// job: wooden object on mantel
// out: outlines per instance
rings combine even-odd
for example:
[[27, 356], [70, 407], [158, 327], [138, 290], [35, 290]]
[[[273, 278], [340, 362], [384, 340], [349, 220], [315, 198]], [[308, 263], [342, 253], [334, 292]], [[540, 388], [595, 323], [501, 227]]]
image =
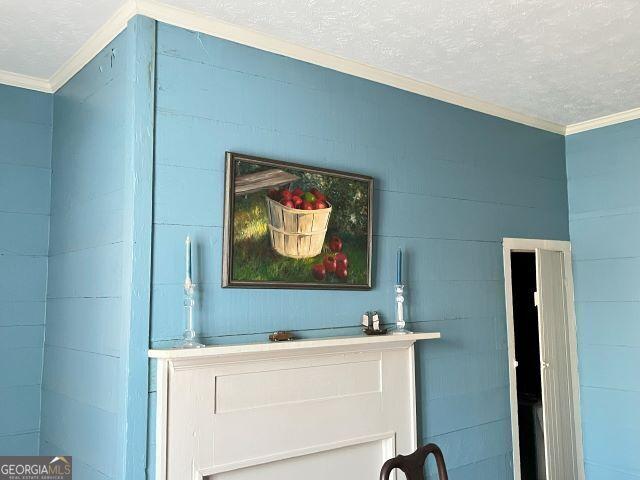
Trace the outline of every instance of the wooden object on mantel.
[[405, 335], [359, 336], [205, 347], [200, 349], [149, 350], [149, 357], [157, 359], [156, 480], [190, 480], [217, 479], [269, 480], [297, 478], [308, 480], [325, 480], [329, 478], [377, 478], [384, 461], [399, 454], [409, 454], [417, 448], [414, 347], [415, 341], [440, 338], [440, 333], [414, 333]]
[[286, 172], [280, 169], [271, 169], [240, 176], [235, 179], [235, 194], [238, 195], [250, 193], [269, 188], [273, 188], [287, 185], [299, 179], [296, 175]]

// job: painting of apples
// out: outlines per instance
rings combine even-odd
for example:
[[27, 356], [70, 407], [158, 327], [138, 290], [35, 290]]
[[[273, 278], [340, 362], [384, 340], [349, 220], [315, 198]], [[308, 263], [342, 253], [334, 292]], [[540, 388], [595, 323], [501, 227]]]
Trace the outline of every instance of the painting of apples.
[[225, 197], [222, 284], [226, 287], [352, 289], [371, 289], [373, 179], [369, 176], [227, 152], [225, 174]]

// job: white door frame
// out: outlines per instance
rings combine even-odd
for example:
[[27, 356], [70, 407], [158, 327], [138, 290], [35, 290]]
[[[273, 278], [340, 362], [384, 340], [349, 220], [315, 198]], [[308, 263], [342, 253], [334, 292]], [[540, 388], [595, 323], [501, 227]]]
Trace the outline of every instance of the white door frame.
[[513, 305], [511, 265], [511, 252], [535, 252], [536, 249], [540, 249], [563, 252], [565, 279], [565, 291], [569, 331], [571, 361], [573, 366], [572, 371], [575, 427], [577, 441], [576, 450], [580, 480], [585, 479], [582, 443], [577, 348], [576, 323], [572, 272], [571, 245], [569, 241], [511, 238], [503, 238], [503, 256], [508, 349], [510, 402], [514, 480], [521, 480], [520, 450], [519, 439], [518, 410], [516, 375], [515, 343]]

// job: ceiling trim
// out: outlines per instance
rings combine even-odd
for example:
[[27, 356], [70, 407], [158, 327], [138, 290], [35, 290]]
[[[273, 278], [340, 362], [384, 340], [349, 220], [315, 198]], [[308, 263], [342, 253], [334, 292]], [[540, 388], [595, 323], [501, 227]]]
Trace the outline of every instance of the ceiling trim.
[[128, 21], [137, 14], [143, 15], [165, 23], [214, 36], [303, 61], [387, 85], [493, 116], [559, 134], [564, 134], [565, 126], [527, 115], [484, 101], [447, 90], [434, 85], [341, 57], [291, 43], [245, 28], [203, 16], [191, 11], [171, 6], [152, 0], [128, 0], [114, 14], [63, 66], [58, 69], [50, 79], [32, 79], [31, 83], [23, 81], [19, 83], [17, 78], [5, 77], [0, 76], [0, 82], [54, 93], [61, 87], [92, 59], [126, 27]]
[[52, 90], [49, 81], [46, 79], [25, 75], [3, 70], [0, 70], [0, 84], [8, 85], [48, 93], [52, 93]]
[[143, 15], [165, 23], [232, 41], [273, 53], [289, 57], [400, 89], [493, 116], [562, 135], [568, 135], [640, 118], [639, 108], [569, 125], [564, 125], [525, 114], [485, 101], [448, 90], [437, 86], [362, 63], [278, 39], [274, 37], [198, 14], [191, 11], [167, 5], [156, 0], [127, 0], [101, 28], [96, 31], [78, 51], [58, 69], [50, 79], [37, 78], [0, 70], [0, 83], [51, 93], [55, 92], [96, 56], [103, 48], [125, 29], [129, 20], [137, 14]]
[[120, 33], [126, 28], [128, 22], [137, 12], [135, 1], [127, 1], [111, 16], [109, 20], [88, 39], [83, 46], [58, 69], [53, 75], [49, 81], [51, 87], [51, 91], [55, 92], [61, 87], [96, 56], [106, 46]]
[[590, 120], [569, 125], [566, 126], [565, 135], [570, 135], [594, 129], [600, 128], [625, 122], [633, 120], [640, 119], [640, 108], [635, 108], [633, 109], [601, 117]]
[[199, 15], [193, 12], [164, 4], [151, 0], [137, 0], [138, 13], [159, 21], [210, 35], [310, 63], [383, 84], [501, 118], [556, 133], [564, 134], [564, 125], [525, 115], [497, 105], [447, 90], [434, 85], [341, 57], [285, 41], [242, 27]]

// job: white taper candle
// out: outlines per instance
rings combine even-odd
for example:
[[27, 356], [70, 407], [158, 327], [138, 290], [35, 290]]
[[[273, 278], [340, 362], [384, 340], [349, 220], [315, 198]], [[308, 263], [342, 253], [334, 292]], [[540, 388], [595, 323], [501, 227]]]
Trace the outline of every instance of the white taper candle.
[[191, 240], [190, 236], [187, 236], [185, 242], [185, 254], [186, 272], [185, 283], [191, 283], [192, 272], [191, 267]]

